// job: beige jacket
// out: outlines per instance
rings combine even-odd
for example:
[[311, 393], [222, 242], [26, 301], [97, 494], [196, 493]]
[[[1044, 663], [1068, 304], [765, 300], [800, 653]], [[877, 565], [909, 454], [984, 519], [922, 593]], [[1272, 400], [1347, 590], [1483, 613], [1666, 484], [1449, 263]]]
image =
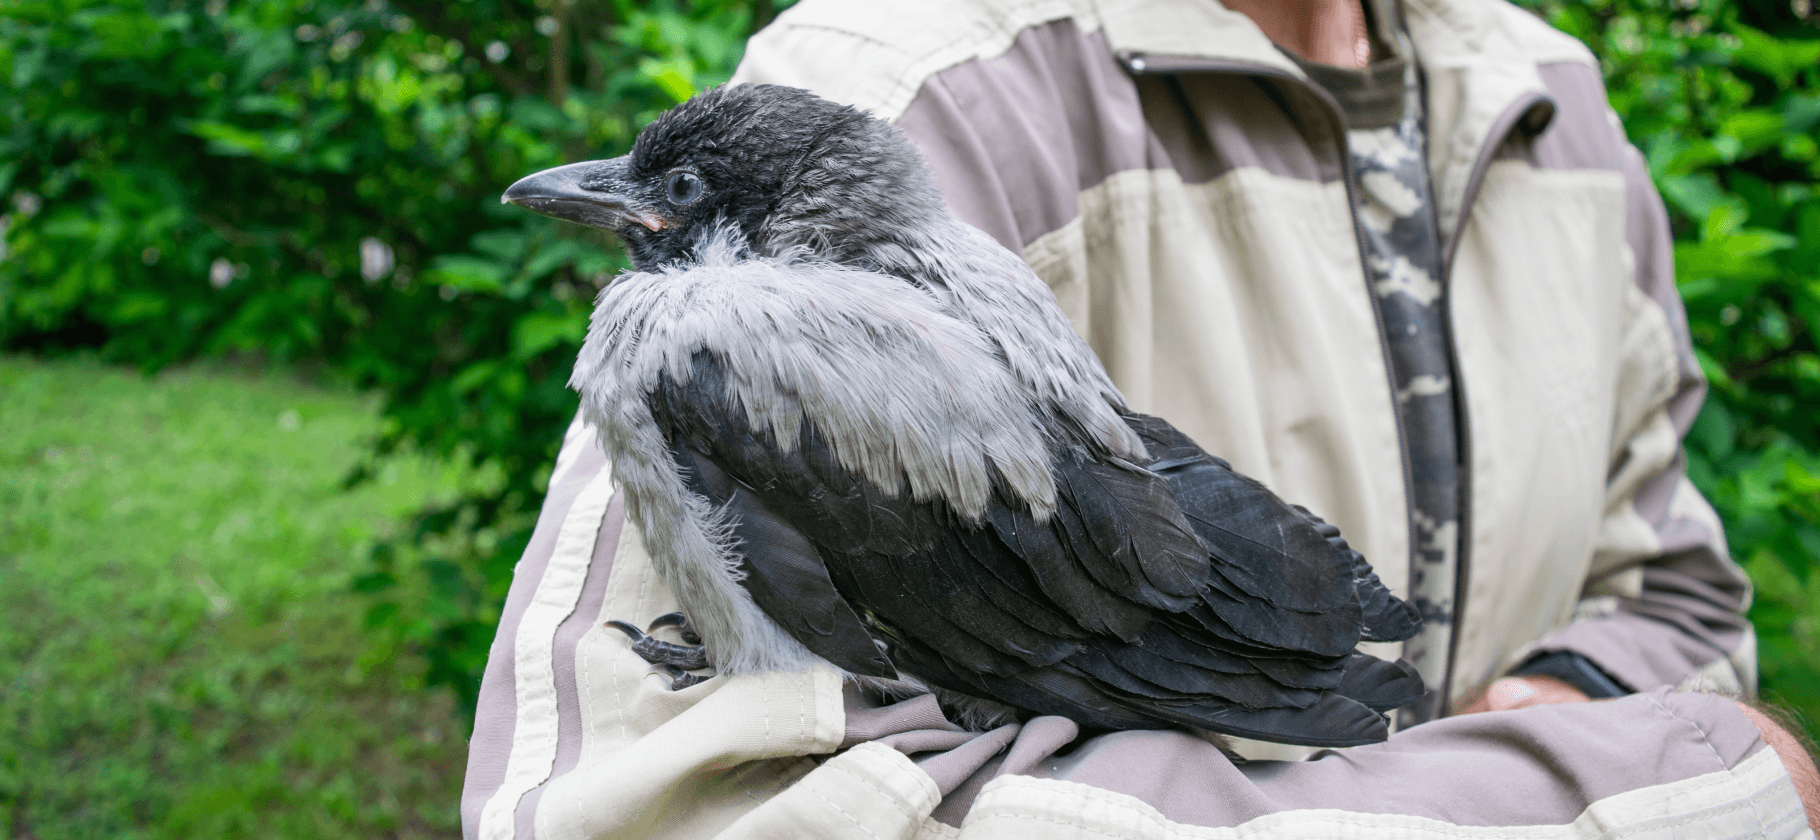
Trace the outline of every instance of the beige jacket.
[[[1337, 114], [1247, 18], [1205, 0], [808, 5], [755, 38], [737, 79], [795, 84], [895, 120], [926, 155], [954, 212], [1022, 254], [1051, 287], [1136, 409], [1168, 418], [1205, 447], [1339, 526], [1395, 589], [1406, 591], [1409, 530], [1399, 424], [1342, 168], [1346, 148]], [[1465, 538], [1450, 696], [1456, 701], [1580, 618], [1593, 623], [1546, 643], [1576, 648], [1633, 690], [1699, 679], [1739, 692], [1754, 685], [1754, 639], [1739, 616], [1748, 584], [1728, 558], [1717, 517], [1684, 477], [1678, 444], [1705, 393], [1673, 282], [1670, 237], [1660, 200], [1605, 101], [1596, 61], [1580, 44], [1512, 6], [1488, 0], [1410, 0], [1406, 20], [1429, 86], [1430, 168], [1450, 269], [1447, 282], [1467, 433]]]
[[[578, 424], [566, 440], [538, 531], [517, 572], [483, 688], [463, 806], [469, 837], [893, 836], [1213, 836], [1330, 834], [1336, 818], [1361, 837], [1419, 833], [1617, 836], [1699, 819], [1712, 836], [1798, 835], [1800, 807], [1784, 775], [1731, 704], [1668, 689], [1697, 686], [1747, 694], [1755, 680], [1745, 578], [1729, 560], [1716, 516], [1683, 475], [1679, 443], [1704, 393], [1674, 286], [1667, 219], [1638, 158], [1606, 105], [1595, 60], [1576, 42], [1496, 0], [1409, 0], [1402, 9], [1429, 87], [1430, 165], [1448, 257], [1448, 294], [1467, 429], [1467, 514], [1449, 695], [1456, 701], [1538, 649], [1574, 649], [1640, 695], [1608, 704], [1446, 720], [1316, 762], [1235, 766], [1185, 733], [1126, 733], [1074, 741], [1072, 723], [1049, 717], [990, 733], [967, 733], [916, 703], [881, 708], [824, 673], [714, 680], [671, 694], [603, 620], [644, 622], [674, 606], [622, 512], [592, 432]], [[805, 0], [752, 40], [736, 80], [795, 84], [896, 121], [927, 157], [954, 213], [1026, 256], [1100, 355], [1135, 408], [1167, 417], [1211, 451], [1339, 526], [1394, 589], [1406, 589], [1409, 557], [1406, 476], [1393, 393], [1358, 247], [1337, 112], [1247, 19], [1208, 0], [916, 0], [894, 3]]]

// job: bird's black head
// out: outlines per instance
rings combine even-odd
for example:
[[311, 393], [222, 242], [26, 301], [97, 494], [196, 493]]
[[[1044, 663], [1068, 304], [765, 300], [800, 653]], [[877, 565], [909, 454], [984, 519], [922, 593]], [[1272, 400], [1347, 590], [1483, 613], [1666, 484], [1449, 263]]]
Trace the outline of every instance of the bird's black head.
[[888, 123], [793, 87], [742, 84], [708, 90], [660, 116], [640, 133], [630, 154], [609, 160], [571, 164], [530, 175], [508, 188], [503, 199], [541, 214], [618, 232], [635, 266], [646, 269], [688, 257], [704, 229], [723, 220], [739, 227], [751, 248], [766, 255], [801, 247], [822, 258], [844, 263], [869, 263], [876, 244], [905, 241], [905, 231], [927, 225], [932, 215], [946, 217], [939, 194], [914, 148]]

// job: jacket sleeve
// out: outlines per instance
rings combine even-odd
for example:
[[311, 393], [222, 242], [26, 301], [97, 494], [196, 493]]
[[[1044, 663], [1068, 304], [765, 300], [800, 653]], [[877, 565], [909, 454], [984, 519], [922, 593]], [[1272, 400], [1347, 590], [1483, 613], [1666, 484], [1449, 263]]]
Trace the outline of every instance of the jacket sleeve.
[[[1575, 131], [1607, 134], [1585, 142], [1615, 149], [1626, 187], [1628, 247], [1634, 260], [1635, 300], [1625, 332], [1625, 366], [1620, 372], [1618, 411], [1608, 475], [1606, 505], [1592, 564], [1574, 622], [1535, 644], [1534, 657], [1562, 651], [1582, 657], [1629, 692], [1667, 685], [1745, 696], [1755, 694], [1755, 635], [1744, 613], [1750, 598], [1749, 580], [1730, 556], [1718, 516], [1688, 479], [1681, 442], [1699, 411], [1707, 387], [1692, 349], [1686, 315], [1675, 285], [1671, 235], [1664, 203], [1651, 183], [1641, 155], [1626, 140], [1607, 104], [1595, 66], [1545, 64], [1541, 73], [1560, 109], [1555, 122], [1579, 127], [1562, 131], [1562, 142], [1571, 142]], [[1542, 139], [1534, 155], [1557, 154]]]
[[843, 739], [840, 678], [831, 670], [719, 678], [676, 692], [631, 649], [626, 636], [605, 624], [614, 619], [642, 627], [678, 606], [655, 572], [637, 527], [627, 522], [622, 494], [617, 492], [594, 429], [577, 418], [565, 437], [537, 525], [514, 574], [479, 693], [460, 808], [465, 839], [505, 840], [716, 836], [751, 809], [790, 786], [815, 766], [807, 756], [833, 751]]
[[945, 727], [924, 697], [882, 707], [850, 695], [847, 709], [848, 737], [868, 739], [829, 760], [790, 790], [747, 814], [728, 831], [732, 836], [1013, 838], [1034, 836], [1115, 838], [1228, 837], [1612, 837], [1695, 831], [1713, 837], [1801, 837], [1809, 832], [1800, 800], [1783, 767], [1736, 704], [1714, 695], [1657, 690], [1602, 703], [1568, 704], [1444, 719], [1398, 733], [1385, 743], [1321, 753], [1303, 762], [1231, 762], [1218, 746], [1181, 731], [1136, 731], [1085, 737], [1066, 718], [1044, 717], [969, 736]]

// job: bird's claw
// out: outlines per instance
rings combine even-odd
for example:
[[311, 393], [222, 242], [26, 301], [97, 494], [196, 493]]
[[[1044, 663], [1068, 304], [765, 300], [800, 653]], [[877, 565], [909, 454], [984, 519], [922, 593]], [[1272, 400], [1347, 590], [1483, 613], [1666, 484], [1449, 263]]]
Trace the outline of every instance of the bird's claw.
[[679, 690], [696, 684], [709, 678], [687, 672], [709, 667], [705, 648], [699, 644], [699, 637], [680, 613], [671, 613], [660, 617], [652, 622], [647, 629], [653, 631], [662, 626], [676, 626], [687, 644], [677, 644], [659, 639], [624, 621], [607, 621], [606, 625], [622, 632], [632, 640], [631, 650], [654, 667], [652, 671], [661, 671], [672, 677], [671, 690]]
[[701, 639], [684, 614], [679, 611], [674, 611], [660, 616], [653, 620], [646, 628], [646, 633], [655, 632], [659, 627], [672, 626], [677, 627], [683, 641], [690, 645], [701, 645]]
[[663, 664], [656, 664], [652, 666], [652, 670], [664, 673], [671, 677], [671, 691], [678, 691], [709, 680], [711, 676], [695, 674], [673, 665]]

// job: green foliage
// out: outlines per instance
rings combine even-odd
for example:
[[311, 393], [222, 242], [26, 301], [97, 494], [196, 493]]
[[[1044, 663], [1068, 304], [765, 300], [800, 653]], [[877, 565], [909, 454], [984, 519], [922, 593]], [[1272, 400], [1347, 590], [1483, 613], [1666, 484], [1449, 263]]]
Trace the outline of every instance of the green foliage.
[[[731, 73], [754, 15], [768, 18], [770, 4], [725, 0], [574, 3], [570, 0], [150, 0], [34, 0], [0, 4], [0, 187], [12, 200], [0, 218], [0, 347], [44, 350], [97, 345], [104, 358], [153, 370], [183, 358], [231, 353], [325, 362], [386, 399], [370, 462], [349, 477], [357, 485], [393, 452], [413, 449], [460, 459], [488, 478], [463, 498], [424, 509], [399, 545], [379, 545], [360, 588], [374, 599], [367, 621], [387, 645], [406, 644], [430, 657], [429, 682], [451, 684], [471, 702], [512, 566], [527, 538], [557, 444], [577, 404], [565, 385], [594, 293], [625, 261], [607, 237], [499, 205], [498, 194], [518, 176], [561, 162], [623, 153], [644, 121]], [[404, 546], [432, 543], [435, 555], [406, 563]]]
[[1809, 4], [1765, 0], [1668, 2], [1656, 0], [1543, 1], [1535, 4], [1555, 25], [1581, 38], [1602, 58], [1612, 101], [1668, 204], [1676, 231], [1675, 260], [1699, 360], [1711, 383], [1709, 398], [1687, 440], [1689, 474], [1725, 520], [1731, 547], [1758, 586], [1751, 616], [1759, 629], [1763, 692], [1803, 711], [1810, 729], [1820, 729], [1820, 550], [1820, 376], [1820, 81], [1820, 21]]
[[374, 656], [360, 629], [361, 604], [346, 594], [351, 579], [366, 570], [365, 546], [383, 538], [426, 499], [453, 496], [462, 476], [421, 459], [393, 458], [374, 482], [349, 494], [338, 483], [380, 423], [374, 402], [339, 388], [306, 387], [289, 378], [175, 369], [153, 380], [87, 359], [40, 362], [0, 355], [0, 567], [0, 789], [0, 836], [13, 838], [420, 837], [453, 835], [466, 729], [449, 694], [414, 691], [419, 665]]

